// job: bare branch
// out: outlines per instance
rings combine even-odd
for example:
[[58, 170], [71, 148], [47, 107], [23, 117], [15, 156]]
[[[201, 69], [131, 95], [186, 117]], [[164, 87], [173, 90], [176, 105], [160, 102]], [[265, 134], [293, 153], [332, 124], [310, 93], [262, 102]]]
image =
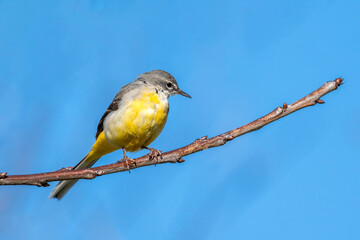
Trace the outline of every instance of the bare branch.
[[[161, 158], [155, 159], [150, 159], [149, 154], [145, 155], [134, 160], [129, 167], [133, 169], [156, 164], [169, 163], [184, 162], [182, 157], [214, 147], [222, 146], [227, 142], [247, 133], [257, 130], [272, 122], [288, 115], [303, 108], [315, 105], [317, 103], [322, 104], [325, 102], [319, 98], [335, 90], [341, 85], [343, 80], [340, 77], [332, 81], [326, 83], [318, 89], [288, 106], [285, 102], [282, 107], [278, 107], [268, 114], [252, 122], [240, 127], [227, 132], [208, 139], [207, 136], [201, 138], [186, 146], [164, 153]], [[108, 174], [130, 170], [125, 162], [120, 162], [87, 169], [79, 170], [70, 170], [73, 168], [64, 168], [57, 171], [44, 173], [23, 175], [9, 175], [5, 172], [0, 174], [0, 185], [22, 185], [49, 186], [48, 182], [73, 179], [92, 179], [96, 177]]]

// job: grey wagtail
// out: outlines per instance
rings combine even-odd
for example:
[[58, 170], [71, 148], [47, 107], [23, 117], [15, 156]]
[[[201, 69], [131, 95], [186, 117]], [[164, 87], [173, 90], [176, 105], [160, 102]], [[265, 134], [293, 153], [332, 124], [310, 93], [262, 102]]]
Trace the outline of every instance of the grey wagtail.
[[[168, 97], [175, 95], [182, 95], [191, 98], [191, 96], [181, 90], [173, 76], [167, 72], [160, 70], [154, 70], [140, 75], [135, 81], [122, 87], [115, 97], [102, 117], [97, 127], [96, 140], [88, 154], [78, 163], [74, 169], [84, 169], [89, 168], [98, 160], [103, 156], [116, 150], [122, 149], [124, 154], [124, 159], [126, 162], [131, 159], [127, 157], [125, 151], [134, 152], [143, 149], [149, 149], [156, 158], [160, 153], [160, 151], [146, 147], [156, 139], [163, 129], [166, 122], [169, 110], [169, 106]], [[78, 180], [62, 180], [51, 193], [50, 198], [54, 198], [61, 199]]]

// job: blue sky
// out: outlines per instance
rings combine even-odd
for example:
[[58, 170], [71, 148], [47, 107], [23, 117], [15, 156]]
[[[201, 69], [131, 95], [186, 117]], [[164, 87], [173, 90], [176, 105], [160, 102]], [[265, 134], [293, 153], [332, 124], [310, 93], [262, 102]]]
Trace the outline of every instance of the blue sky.
[[[80, 181], [62, 201], [46, 199], [53, 187], [6, 186], [0, 188], [0, 232], [4, 239], [187, 239], [360, 239], [360, 161], [360, 105], [359, 100], [360, 22], [358, 1], [176, 1], [19, 1], [7, 1], [0, 1], [0, 150], [1, 155], [0, 170], [15, 174], [44, 172], [75, 165], [88, 151], [94, 141], [98, 121], [121, 86], [132, 81], [141, 73], [155, 69], [163, 69], [173, 74], [182, 89], [192, 95], [192, 99], [175, 96], [170, 99], [171, 109], [165, 130], [151, 146], [166, 151], [185, 145], [204, 135], [213, 136], [249, 122], [269, 112], [284, 102], [291, 103], [319, 87], [325, 82], [342, 76], [346, 83], [338, 90], [324, 97], [325, 104], [308, 108], [275, 122], [260, 130], [241, 137], [224, 146], [187, 156], [184, 164], [168, 164], [105, 176], [89, 181]], [[104, 157], [98, 164], [109, 164], [121, 158], [123, 154], [119, 151]], [[129, 155], [135, 158], [146, 151]]]

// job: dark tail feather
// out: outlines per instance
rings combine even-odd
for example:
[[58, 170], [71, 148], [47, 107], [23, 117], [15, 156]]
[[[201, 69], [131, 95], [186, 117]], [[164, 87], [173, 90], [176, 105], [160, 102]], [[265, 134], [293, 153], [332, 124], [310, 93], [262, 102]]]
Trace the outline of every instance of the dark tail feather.
[[[78, 180], [78, 179], [74, 180], [64, 180], [58, 183], [58, 184], [54, 189], [50, 195], [49, 198], [56, 198], [59, 200], [63, 198], [63, 197], [71, 188]], [[89, 168], [94, 165], [94, 164], [99, 158], [93, 160], [89, 160], [88, 157], [90, 155], [87, 155], [75, 166], [74, 170], [83, 169]]]

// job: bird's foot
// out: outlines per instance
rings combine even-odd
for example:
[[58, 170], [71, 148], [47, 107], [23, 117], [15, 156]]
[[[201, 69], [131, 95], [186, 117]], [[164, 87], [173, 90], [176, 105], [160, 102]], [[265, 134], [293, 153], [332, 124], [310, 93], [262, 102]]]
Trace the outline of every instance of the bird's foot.
[[161, 160], [162, 159], [162, 155], [163, 155], [161, 151], [153, 148], [143, 147], [145, 148], [149, 150], [150, 150], [149, 157], [149, 159], [150, 161], [155, 160], [155, 167], [158, 162], [158, 158], [159, 156]]
[[127, 156], [125, 153], [125, 150], [124, 152], [124, 156], [122, 160], [123, 161], [119, 160], [118, 162], [125, 162], [128, 170], [129, 172], [130, 173], [131, 173], [130, 168], [131, 165], [134, 165], [136, 168], [137, 164], [136, 166], [136, 161], [135, 161]]

